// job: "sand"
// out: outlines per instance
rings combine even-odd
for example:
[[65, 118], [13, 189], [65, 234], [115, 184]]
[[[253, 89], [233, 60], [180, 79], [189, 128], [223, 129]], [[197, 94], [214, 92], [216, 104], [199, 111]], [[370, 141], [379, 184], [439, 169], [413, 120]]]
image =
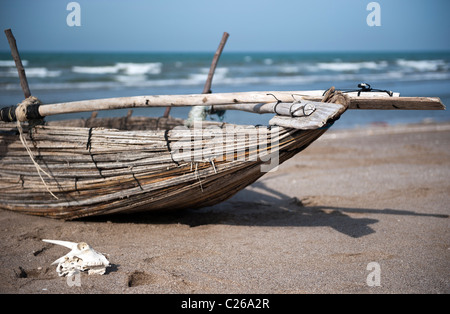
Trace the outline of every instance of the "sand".
[[[223, 204], [202, 209], [102, 217], [73, 221], [59, 221], [0, 210], [0, 293], [272, 293], [276, 294], [325, 293], [450, 293], [450, 237], [450, 124], [428, 124], [426, 125], [378, 127], [347, 131], [330, 131], [304, 151], [279, 167], [278, 171], [268, 174]], [[68, 252], [66, 248], [42, 242], [42, 238], [89, 242], [98, 252], [107, 253], [112, 264], [105, 275], [81, 275], [77, 284], [57, 275], [53, 261]]]

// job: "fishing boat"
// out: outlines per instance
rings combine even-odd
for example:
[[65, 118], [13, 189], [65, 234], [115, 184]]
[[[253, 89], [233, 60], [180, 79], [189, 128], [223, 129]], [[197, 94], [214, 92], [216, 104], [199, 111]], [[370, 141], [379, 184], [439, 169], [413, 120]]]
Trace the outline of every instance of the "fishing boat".
[[[173, 95], [155, 95], [89, 100], [52, 104], [43, 104], [29, 92], [17, 49], [10, 43], [26, 99], [16, 106], [0, 109], [0, 208], [22, 213], [64, 219], [74, 219], [88, 216], [170, 209], [197, 208], [214, 205], [229, 198], [307, 147], [325, 133], [342, 114], [351, 109], [395, 109], [440, 110], [445, 109], [439, 98], [421, 97], [400, 97], [398, 93], [373, 89], [367, 84], [360, 84], [356, 91], [338, 91], [333, 88], [315, 91], [275, 91], [207, 94]], [[121, 108], [158, 107], [174, 108], [178, 106], [189, 106], [201, 116], [192, 115], [186, 120], [173, 118], [168, 115], [157, 118], [132, 116], [131, 112], [124, 118], [96, 118], [95, 111]], [[241, 125], [210, 121], [201, 118], [205, 112], [216, 112], [223, 110], [241, 110], [259, 114], [273, 114], [272, 118], [267, 126]], [[46, 122], [45, 117], [75, 112], [94, 112], [90, 119], [52, 121]]]
[[[0, 122], [0, 208], [28, 214], [67, 219], [116, 213], [187, 208], [197, 208], [214, 205], [229, 198], [255, 181], [267, 172], [303, 150], [320, 137], [348, 109], [378, 108], [387, 109], [444, 109], [438, 98], [400, 97], [377, 93], [343, 93], [332, 89], [325, 91], [262, 92], [211, 94], [145, 96], [96, 100], [48, 105], [43, 105], [32, 95], [5, 116], [16, 115], [16, 122]], [[188, 126], [185, 120], [172, 118], [149, 118], [128, 116], [121, 118], [91, 118], [86, 120], [41, 122], [44, 116], [79, 111], [104, 110], [122, 107], [168, 106], [209, 106], [216, 110], [242, 110], [274, 115], [267, 126], [236, 125], [210, 121], [195, 121]]]

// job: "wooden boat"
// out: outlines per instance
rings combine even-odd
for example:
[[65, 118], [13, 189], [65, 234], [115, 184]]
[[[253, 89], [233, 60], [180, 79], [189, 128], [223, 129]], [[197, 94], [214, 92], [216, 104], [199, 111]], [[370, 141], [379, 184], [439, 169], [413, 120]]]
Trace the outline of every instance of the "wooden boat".
[[[167, 209], [196, 208], [213, 205], [225, 200], [252, 183], [267, 172], [304, 149], [318, 138], [348, 109], [445, 109], [438, 98], [404, 97], [385, 90], [375, 94], [368, 84], [359, 84], [360, 90], [345, 95], [332, 89], [325, 91], [260, 92], [209, 94], [212, 76], [219, 56], [229, 34], [225, 33], [214, 58], [203, 94], [144, 96], [104, 99], [45, 105], [31, 95], [11, 29], [6, 31], [25, 98], [19, 105], [0, 109], [0, 144], [0, 208], [35, 215], [66, 219], [97, 215]], [[193, 116], [187, 122], [169, 117], [167, 112], [163, 118], [142, 118], [129, 116], [122, 118], [95, 119], [44, 123], [43, 117], [58, 114], [151, 106], [163, 106], [167, 108], [183, 106], [212, 110], [240, 110], [275, 114], [267, 126], [257, 127], [208, 122], [196, 123]]]
[[[225, 200], [255, 181], [273, 167], [296, 155], [321, 136], [349, 108], [410, 108], [444, 109], [438, 98], [416, 98], [391, 96], [374, 93], [367, 96], [350, 93], [346, 96], [332, 89], [323, 97], [323, 91], [261, 92], [185, 95], [146, 96], [86, 101], [42, 106], [33, 96], [18, 105], [14, 112], [22, 122], [0, 122], [0, 208], [29, 214], [66, 219], [105, 214], [167, 209], [196, 208], [213, 205]], [[260, 113], [276, 113], [267, 127], [243, 126], [212, 122], [195, 123], [187, 128], [183, 119], [131, 117], [111, 118], [50, 122], [40, 125], [37, 120], [23, 121], [37, 113], [40, 117], [65, 112], [99, 110], [123, 107], [168, 106], [207, 105], [219, 109], [245, 110]]]

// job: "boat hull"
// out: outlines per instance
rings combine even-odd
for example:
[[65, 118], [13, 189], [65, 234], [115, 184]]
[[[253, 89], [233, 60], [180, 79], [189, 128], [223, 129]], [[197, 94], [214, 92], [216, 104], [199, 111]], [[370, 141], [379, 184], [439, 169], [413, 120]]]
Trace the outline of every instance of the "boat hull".
[[[298, 130], [279, 127], [261, 127], [239, 126], [217, 123], [203, 123], [201, 127], [185, 128], [181, 119], [126, 118], [114, 118], [57, 122], [31, 127], [24, 126], [22, 136], [25, 141], [21, 141], [17, 125], [13, 123], [0, 123], [0, 187], [2, 191], [0, 198], [0, 208], [28, 214], [65, 219], [72, 219], [89, 216], [117, 213], [129, 213], [142, 211], [206, 207], [224, 201], [255, 181], [263, 175], [272, 167], [282, 163], [304, 149], [324, 133], [328, 127], [312, 130]], [[24, 147], [24, 142], [29, 147], [30, 155]]]

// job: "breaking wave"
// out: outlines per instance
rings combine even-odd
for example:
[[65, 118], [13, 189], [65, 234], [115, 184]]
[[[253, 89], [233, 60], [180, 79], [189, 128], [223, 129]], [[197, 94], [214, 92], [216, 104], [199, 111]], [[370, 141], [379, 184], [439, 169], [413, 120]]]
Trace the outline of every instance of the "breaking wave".
[[[48, 70], [47, 68], [43, 67], [35, 67], [37, 68], [29, 67], [31, 68], [26, 68], [26, 73], [27, 77], [34, 78], [34, 77], [39, 78], [57, 77], [61, 75], [62, 71], [58, 70]], [[0, 71], [0, 77], [18, 77], [18, 73], [16, 69], [14, 68], [10, 68], [6, 70], [8, 71]]]
[[153, 63], [117, 63], [111, 66], [73, 66], [72, 71], [76, 73], [89, 74], [114, 74], [121, 73], [127, 75], [141, 75], [146, 74], [157, 75], [161, 73], [162, 69], [162, 63], [158, 62]]
[[[15, 62], [12, 60], [0, 60], [0, 67], [15, 67]], [[28, 64], [28, 60], [22, 60], [22, 64], [23, 66], [27, 66]]]
[[379, 62], [341, 62], [317, 63], [316, 69], [312, 65], [311, 70], [326, 70], [338, 72], [343, 72], [352, 71], [354, 72], [359, 71], [362, 69], [366, 69], [377, 70], [382, 69], [388, 66], [388, 61], [383, 61]]
[[418, 71], [429, 71], [448, 70], [450, 65], [443, 60], [412, 60], [398, 59], [396, 64], [404, 68], [409, 68]]

